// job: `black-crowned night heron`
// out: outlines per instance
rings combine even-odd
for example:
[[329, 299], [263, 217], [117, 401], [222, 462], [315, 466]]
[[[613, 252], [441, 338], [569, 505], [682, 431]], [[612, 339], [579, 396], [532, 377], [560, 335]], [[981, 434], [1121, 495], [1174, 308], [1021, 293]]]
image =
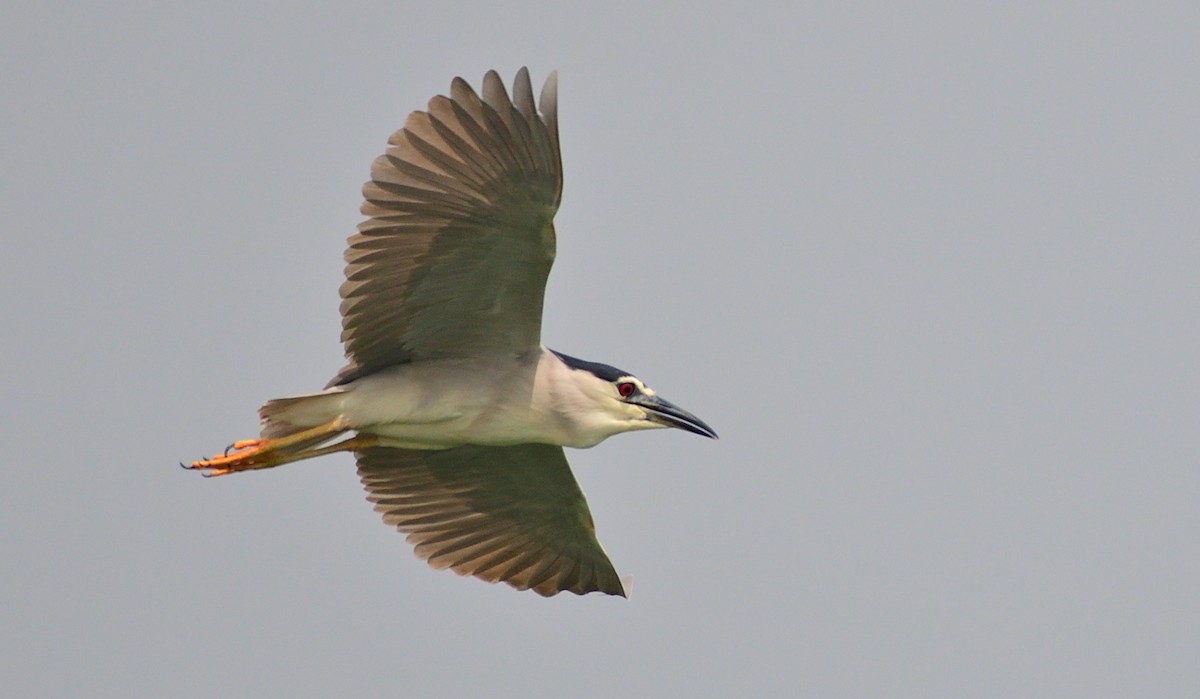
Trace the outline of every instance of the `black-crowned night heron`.
[[347, 366], [319, 393], [271, 400], [260, 409], [261, 438], [236, 442], [226, 453], [189, 465], [211, 476], [265, 468], [341, 451], [356, 451], [359, 475], [384, 522], [396, 526], [430, 565], [550, 596], [561, 591], [626, 595], [625, 587], [596, 538], [586, 501], [566, 462], [563, 446], [588, 448], [617, 433], [670, 426], [715, 439], [716, 433], [697, 417], [663, 399], [631, 373], [549, 350], [539, 340], [544, 286], [555, 255], [554, 218], [562, 187], [554, 73], [546, 81], [536, 108], [528, 72], [517, 73], [512, 100], [494, 70], [484, 77], [482, 99], [459, 77], [452, 82], [450, 96], [433, 97], [426, 111], [413, 112], [373, 165], [361, 212], [368, 217], [349, 240], [341, 307]]

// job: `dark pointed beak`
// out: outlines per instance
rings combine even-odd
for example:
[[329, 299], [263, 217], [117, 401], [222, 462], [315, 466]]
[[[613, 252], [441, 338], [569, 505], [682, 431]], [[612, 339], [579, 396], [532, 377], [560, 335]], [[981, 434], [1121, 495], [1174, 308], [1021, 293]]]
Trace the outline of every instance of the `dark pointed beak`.
[[638, 394], [626, 400], [631, 403], [635, 404], [645, 409], [648, 413], [650, 420], [658, 424], [681, 429], [703, 436], [714, 439], [718, 438], [716, 432], [703, 421], [691, 413], [668, 401], [659, 397], [642, 394]]

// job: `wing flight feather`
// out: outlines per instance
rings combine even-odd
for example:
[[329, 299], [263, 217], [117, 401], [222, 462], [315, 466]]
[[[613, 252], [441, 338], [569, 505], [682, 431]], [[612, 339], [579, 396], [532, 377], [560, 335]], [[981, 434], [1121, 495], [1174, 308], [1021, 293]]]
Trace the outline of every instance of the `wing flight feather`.
[[343, 384], [386, 367], [423, 359], [531, 352], [539, 348], [544, 286], [556, 252], [552, 220], [561, 198], [561, 160], [558, 146], [555, 75], [551, 75], [542, 91], [539, 110], [535, 109], [528, 71], [521, 68], [514, 83], [512, 99], [494, 70], [484, 77], [482, 98], [460, 77], [451, 82], [450, 96], [434, 96], [426, 111], [414, 112], [389, 140], [389, 149], [372, 163], [371, 180], [363, 186], [365, 219], [348, 242], [346, 280], [342, 287], [343, 342], [350, 362], [329, 385]]

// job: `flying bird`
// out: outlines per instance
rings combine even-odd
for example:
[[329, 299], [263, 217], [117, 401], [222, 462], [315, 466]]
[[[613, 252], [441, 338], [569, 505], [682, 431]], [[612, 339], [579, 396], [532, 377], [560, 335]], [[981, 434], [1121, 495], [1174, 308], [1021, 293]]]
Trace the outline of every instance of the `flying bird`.
[[430, 565], [550, 596], [562, 591], [626, 596], [626, 587], [598, 541], [586, 500], [568, 465], [563, 447], [587, 448], [621, 432], [671, 427], [716, 439], [716, 433], [700, 419], [663, 398], [630, 372], [547, 349], [541, 342], [543, 292], [555, 254], [554, 217], [562, 196], [556, 73], [547, 78], [536, 106], [528, 72], [520, 69], [510, 97], [496, 71], [485, 74], [481, 96], [460, 78], [453, 79], [449, 96], [434, 96], [426, 110], [413, 112], [372, 167], [361, 211], [366, 217], [348, 243], [341, 309], [347, 365], [319, 392], [268, 401], [260, 410], [261, 438], [237, 441], [221, 454], [184, 466], [212, 477], [257, 470], [337, 452], [354, 452], [364, 488], [387, 524], [395, 526]]

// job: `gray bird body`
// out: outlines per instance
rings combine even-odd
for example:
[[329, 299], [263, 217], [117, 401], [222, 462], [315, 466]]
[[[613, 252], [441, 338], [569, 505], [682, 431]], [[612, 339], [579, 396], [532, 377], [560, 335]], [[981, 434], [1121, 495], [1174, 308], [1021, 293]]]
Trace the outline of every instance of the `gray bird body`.
[[[534, 356], [458, 358], [414, 362], [384, 369], [341, 386], [332, 387], [320, 393], [272, 401], [262, 408], [262, 437], [276, 437], [341, 419], [346, 429], [382, 437], [381, 446], [415, 449], [443, 449], [461, 445], [501, 446], [534, 443], [583, 448], [593, 447], [608, 437], [632, 429], [649, 429], [667, 426], [648, 420], [646, 409], [610, 398], [609, 383], [580, 376], [554, 353], [541, 347]], [[594, 409], [598, 401], [610, 401], [616, 413]]]
[[271, 400], [260, 409], [261, 439], [238, 441], [227, 452], [189, 466], [212, 476], [261, 469], [341, 451], [356, 452], [360, 477], [384, 521], [399, 528], [430, 565], [549, 596], [559, 592], [628, 594], [596, 537], [587, 503], [567, 464], [563, 447], [590, 447], [619, 432], [672, 426], [715, 439], [712, 429], [623, 370], [548, 350], [541, 344], [542, 296], [555, 253], [554, 217], [562, 192], [555, 75], [550, 75], [535, 106], [528, 72], [517, 73], [511, 100], [495, 71], [485, 75], [481, 96], [457, 77], [448, 96], [433, 97], [426, 110], [412, 113], [371, 168], [371, 180], [364, 185], [363, 221], [348, 242], [346, 280], [341, 289], [342, 337], [349, 362], [321, 392]]

